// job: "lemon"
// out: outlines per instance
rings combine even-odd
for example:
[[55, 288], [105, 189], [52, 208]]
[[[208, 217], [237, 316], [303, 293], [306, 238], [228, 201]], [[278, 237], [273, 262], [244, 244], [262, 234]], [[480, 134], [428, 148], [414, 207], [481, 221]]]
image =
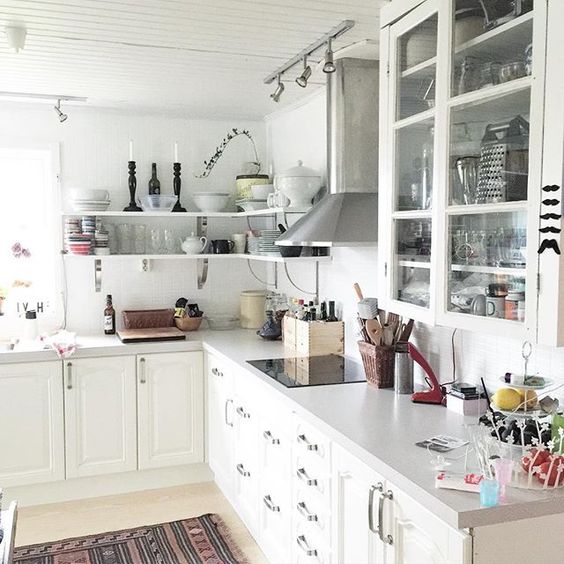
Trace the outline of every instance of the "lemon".
[[520, 397], [520, 403], [522, 403], [521, 409], [524, 409], [525, 403], [526, 401], [527, 409], [533, 409], [536, 407], [538, 400], [537, 393], [533, 390], [518, 390]]
[[516, 390], [511, 388], [501, 388], [495, 392], [491, 398], [496, 407], [502, 410], [508, 411], [512, 411], [518, 407], [522, 402], [526, 398], [522, 398], [520, 393]]

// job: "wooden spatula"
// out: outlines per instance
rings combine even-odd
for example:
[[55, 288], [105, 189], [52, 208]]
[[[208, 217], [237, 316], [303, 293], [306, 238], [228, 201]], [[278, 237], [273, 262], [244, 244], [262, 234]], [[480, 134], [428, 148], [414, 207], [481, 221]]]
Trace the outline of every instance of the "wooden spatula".
[[377, 319], [369, 319], [365, 321], [365, 328], [368, 335], [370, 339], [374, 345], [379, 346], [382, 344], [382, 327]]

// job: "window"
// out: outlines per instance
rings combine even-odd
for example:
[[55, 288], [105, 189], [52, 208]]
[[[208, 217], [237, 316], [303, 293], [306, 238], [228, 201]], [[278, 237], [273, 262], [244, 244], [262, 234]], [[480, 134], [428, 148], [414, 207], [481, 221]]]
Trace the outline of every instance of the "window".
[[58, 240], [57, 215], [58, 207], [58, 192], [55, 188], [55, 157], [58, 152], [47, 149], [0, 149], [0, 299], [3, 314], [2, 321], [6, 322], [28, 310], [37, 310], [40, 321], [56, 317], [60, 308], [59, 262], [57, 258]]

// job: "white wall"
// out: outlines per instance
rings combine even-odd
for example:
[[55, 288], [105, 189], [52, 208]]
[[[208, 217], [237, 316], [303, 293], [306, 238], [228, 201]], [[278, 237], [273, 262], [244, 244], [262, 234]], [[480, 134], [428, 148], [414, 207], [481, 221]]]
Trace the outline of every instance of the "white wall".
[[[304, 165], [316, 169], [325, 179], [327, 170], [327, 151], [326, 102], [324, 87], [296, 107], [272, 114], [267, 119], [267, 132], [268, 156], [271, 169], [275, 173], [295, 165], [296, 160], [303, 160]], [[377, 292], [377, 248], [372, 247], [349, 249], [332, 249], [332, 263], [320, 265], [320, 300], [335, 300], [346, 324], [346, 353], [358, 357], [356, 314], [356, 296], [353, 289], [353, 282], [359, 282], [365, 296], [375, 296]], [[289, 267], [291, 277], [300, 288], [311, 291], [314, 287], [314, 267], [310, 265], [293, 266]], [[279, 290], [285, 292], [290, 296], [307, 299], [310, 297], [294, 289], [283, 274], [279, 277], [280, 283]]]
[[[197, 191], [235, 191], [235, 179], [244, 162], [254, 160], [250, 144], [243, 136], [233, 141], [208, 179], [195, 179], [193, 173], [201, 172], [204, 160], [208, 159], [227, 132], [233, 127], [248, 128], [253, 135], [264, 161], [265, 134], [263, 122], [220, 121], [174, 118], [158, 115], [131, 114], [77, 107], [64, 108], [70, 117], [64, 124], [59, 124], [50, 105], [5, 104], [0, 107], [0, 146], [12, 147], [60, 143], [62, 171], [61, 182], [63, 205], [68, 202], [68, 189], [73, 188], [105, 188], [111, 192], [112, 209], [121, 210], [129, 201], [127, 181], [128, 140], [133, 138], [137, 165], [138, 193], [146, 194], [152, 161], [157, 163], [162, 193], [172, 193], [173, 141], [179, 142], [179, 160], [183, 163], [182, 202], [190, 209], [189, 193]], [[68, 297], [68, 328], [83, 333], [101, 332], [101, 319], [106, 293], [112, 293], [117, 311], [133, 308], [172, 307], [180, 295], [197, 301], [203, 310], [220, 309], [238, 310], [239, 290], [261, 286], [249, 273], [245, 262], [230, 261], [228, 283], [220, 263], [211, 263], [208, 283], [203, 290], [197, 290], [195, 261], [153, 261], [153, 270], [148, 273], [140, 273], [136, 260], [114, 259], [103, 263], [103, 284], [101, 293], [94, 292], [93, 261], [70, 257], [66, 262]], [[223, 237], [247, 229], [247, 222], [240, 220], [210, 220], [209, 238]], [[172, 227], [179, 237], [196, 230], [196, 221], [188, 218], [174, 217], [166, 227]], [[162, 220], [131, 219], [135, 222], [164, 224]], [[260, 274], [265, 268], [259, 264], [256, 269]]]
[[[269, 163], [275, 172], [290, 166], [298, 159], [303, 159], [305, 164], [325, 173], [326, 167], [326, 144], [325, 99], [321, 91], [302, 105], [289, 112], [285, 111], [270, 115], [267, 119], [267, 142], [269, 149]], [[340, 306], [346, 325], [346, 348], [349, 355], [358, 356], [356, 341], [358, 337], [355, 319], [356, 311], [356, 299], [352, 286], [355, 281], [360, 284], [366, 296], [378, 296], [377, 280], [378, 254], [375, 248], [352, 249], [334, 249], [332, 264], [320, 266], [320, 298], [336, 299]], [[482, 376], [493, 388], [499, 386], [499, 379], [507, 372], [522, 373], [521, 342], [503, 336], [481, 335], [466, 331], [457, 331], [454, 339], [456, 354], [456, 376], [467, 381], [478, 381]], [[446, 382], [451, 380], [453, 375], [452, 344], [453, 330], [445, 327], [431, 327], [417, 323], [414, 335], [414, 341], [428, 359], [441, 381]], [[560, 349], [536, 347], [530, 361], [529, 370], [555, 379], [564, 383], [564, 348]], [[313, 287], [313, 267], [306, 265], [291, 267], [294, 278], [301, 287], [307, 290]], [[297, 297], [306, 297], [291, 286], [282, 275], [280, 289]]]

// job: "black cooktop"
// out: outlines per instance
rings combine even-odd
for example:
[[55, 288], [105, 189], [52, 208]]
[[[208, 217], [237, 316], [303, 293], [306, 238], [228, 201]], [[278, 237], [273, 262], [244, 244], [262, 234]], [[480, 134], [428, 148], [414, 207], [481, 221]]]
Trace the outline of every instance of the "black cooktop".
[[254, 360], [247, 362], [267, 375], [289, 388], [361, 382], [366, 381], [363, 366], [359, 363], [339, 355], [328, 355], [326, 356], [296, 357]]

